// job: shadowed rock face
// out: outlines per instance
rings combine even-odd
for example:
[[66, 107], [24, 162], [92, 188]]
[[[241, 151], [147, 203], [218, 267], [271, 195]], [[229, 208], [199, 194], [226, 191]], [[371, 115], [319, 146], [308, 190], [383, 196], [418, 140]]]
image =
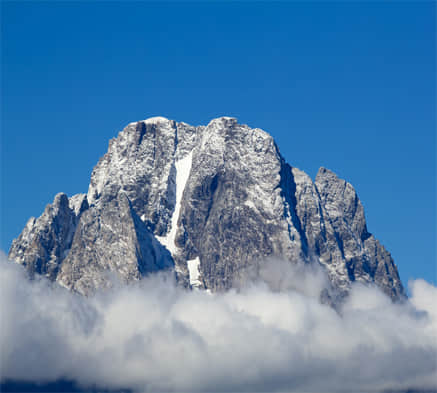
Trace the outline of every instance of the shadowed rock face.
[[31, 273], [43, 274], [67, 287], [86, 294], [110, 282], [109, 274], [115, 274], [125, 282], [139, 279], [147, 273], [163, 269], [174, 269], [181, 284], [207, 288], [215, 291], [228, 289], [243, 270], [267, 257], [274, 256], [294, 262], [300, 260], [325, 266], [336, 296], [342, 297], [348, 292], [351, 282], [358, 281], [375, 284], [394, 299], [403, 298], [404, 291], [391, 256], [367, 230], [363, 207], [353, 187], [325, 168], [320, 169], [314, 182], [308, 175], [284, 162], [272, 137], [264, 131], [239, 124], [234, 118], [222, 117], [211, 121], [207, 126], [195, 127], [162, 118], [154, 118], [130, 124], [114, 139], [110, 141], [108, 150], [93, 170], [88, 195], [78, 195], [69, 199], [63, 194], [57, 195], [53, 204], [48, 206], [40, 218], [30, 220], [20, 236], [12, 244], [9, 257], [26, 266]]

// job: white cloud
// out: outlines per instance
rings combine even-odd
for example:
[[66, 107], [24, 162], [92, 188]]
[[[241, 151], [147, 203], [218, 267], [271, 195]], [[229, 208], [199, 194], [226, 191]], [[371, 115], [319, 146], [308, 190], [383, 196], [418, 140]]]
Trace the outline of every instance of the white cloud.
[[367, 392], [414, 387], [435, 389], [437, 365], [437, 288], [421, 280], [411, 282], [411, 299], [403, 305], [394, 304], [378, 290], [360, 285], [354, 287], [350, 297], [338, 313], [328, 306], [320, 304], [318, 295], [325, 282], [323, 275], [312, 267], [294, 266], [276, 261], [271, 262], [268, 269], [263, 268], [236, 290], [221, 294], [212, 294], [202, 291], [187, 291], [176, 286], [170, 276], [159, 274], [146, 279], [136, 285], [121, 287], [86, 299], [41, 279], [29, 283], [21, 267], [8, 261], [2, 255], [0, 264], [1, 312], [1, 327], [0, 334], [2, 379], [13, 379], [48, 382], [63, 378], [72, 379], [83, 385], [97, 385], [103, 388], [128, 388], [138, 391], [212, 391]]

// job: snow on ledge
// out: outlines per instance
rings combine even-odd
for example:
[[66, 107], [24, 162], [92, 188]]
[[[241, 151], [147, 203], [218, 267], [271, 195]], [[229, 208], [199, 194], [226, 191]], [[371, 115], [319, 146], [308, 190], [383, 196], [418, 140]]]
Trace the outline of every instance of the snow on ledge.
[[188, 271], [189, 269], [189, 275], [190, 285], [194, 287], [198, 287], [202, 285], [201, 281], [199, 279], [200, 275], [199, 268], [200, 264], [200, 260], [198, 256], [195, 259], [187, 261]]

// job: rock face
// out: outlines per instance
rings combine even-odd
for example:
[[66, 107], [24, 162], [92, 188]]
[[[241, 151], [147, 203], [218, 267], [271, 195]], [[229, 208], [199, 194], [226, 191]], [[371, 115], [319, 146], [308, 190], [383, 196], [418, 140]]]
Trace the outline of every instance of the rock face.
[[105, 286], [109, 279], [112, 272], [118, 273], [123, 282], [127, 282], [139, 279], [145, 274], [167, 268], [172, 267], [173, 263], [170, 253], [160, 244], [134, 211], [125, 193], [121, 192], [113, 198], [104, 197], [98, 204], [92, 206], [83, 213], [77, 225], [71, 248], [62, 263], [56, 280], [68, 288], [72, 288], [82, 293], [89, 293], [95, 288]]
[[187, 286], [201, 287], [216, 291], [229, 289], [244, 269], [268, 257], [274, 256], [293, 262], [300, 260], [321, 265], [325, 268], [337, 296], [345, 296], [353, 281], [375, 284], [395, 300], [404, 297], [404, 291], [395, 265], [389, 253], [367, 230], [363, 207], [353, 187], [325, 168], [320, 169], [314, 182], [308, 175], [284, 161], [272, 137], [264, 131], [238, 124], [235, 118], [224, 117], [212, 120], [207, 126], [196, 127], [159, 117], [129, 124], [116, 138], [110, 141], [108, 151], [94, 168], [87, 196], [79, 195], [69, 198], [59, 193], [40, 218], [29, 220], [21, 235], [12, 244], [8, 257], [26, 266], [31, 273], [43, 274], [67, 287], [85, 294], [110, 283], [110, 274], [115, 274], [125, 282], [139, 279], [150, 272], [173, 268], [179, 282]]
[[13, 241], [9, 254], [9, 257], [19, 263], [23, 264], [32, 276], [36, 273], [45, 275], [52, 280], [56, 279], [62, 262], [70, 250], [77, 224], [83, 211], [88, 210], [88, 205], [85, 194], [79, 194], [69, 199], [65, 194], [59, 192], [56, 196], [52, 205], [48, 205], [42, 215], [38, 219], [30, 218], [19, 237]]

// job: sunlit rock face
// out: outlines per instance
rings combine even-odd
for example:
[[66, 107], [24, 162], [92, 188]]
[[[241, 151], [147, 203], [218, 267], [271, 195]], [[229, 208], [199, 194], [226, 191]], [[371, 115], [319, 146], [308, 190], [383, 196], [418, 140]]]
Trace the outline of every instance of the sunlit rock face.
[[347, 294], [352, 282], [374, 283], [395, 300], [403, 299], [404, 292], [396, 267], [389, 253], [367, 230], [363, 207], [353, 187], [325, 168], [320, 169], [314, 181], [302, 171], [286, 163], [272, 137], [263, 130], [239, 124], [235, 118], [223, 117], [213, 120], [206, 126], [194, 126], [159, 117], [129, 124], [115, 139], [110, 140], [108, 151], [100, 160], [93, 171], [87, 195], [81, 194], [69, 198], [64, 194], [59, 194], [38, 219], [31, 218], [20, 235], [12, 244], [8, 257], [27, 267], [31, 274], [41, 274], [85, 295], [91, 293], [97, 288], [108, 285], [114, 275], [126, 283], [141, 278], [151, 272], [172, 269], [182, 285], [219, 291], [230, 289], [243, 271], [269, 257], [276, 257], [294, 263], [298, 261], [319, 264], [325, 268], [331, 284], [331, 296], [340, 298]]

